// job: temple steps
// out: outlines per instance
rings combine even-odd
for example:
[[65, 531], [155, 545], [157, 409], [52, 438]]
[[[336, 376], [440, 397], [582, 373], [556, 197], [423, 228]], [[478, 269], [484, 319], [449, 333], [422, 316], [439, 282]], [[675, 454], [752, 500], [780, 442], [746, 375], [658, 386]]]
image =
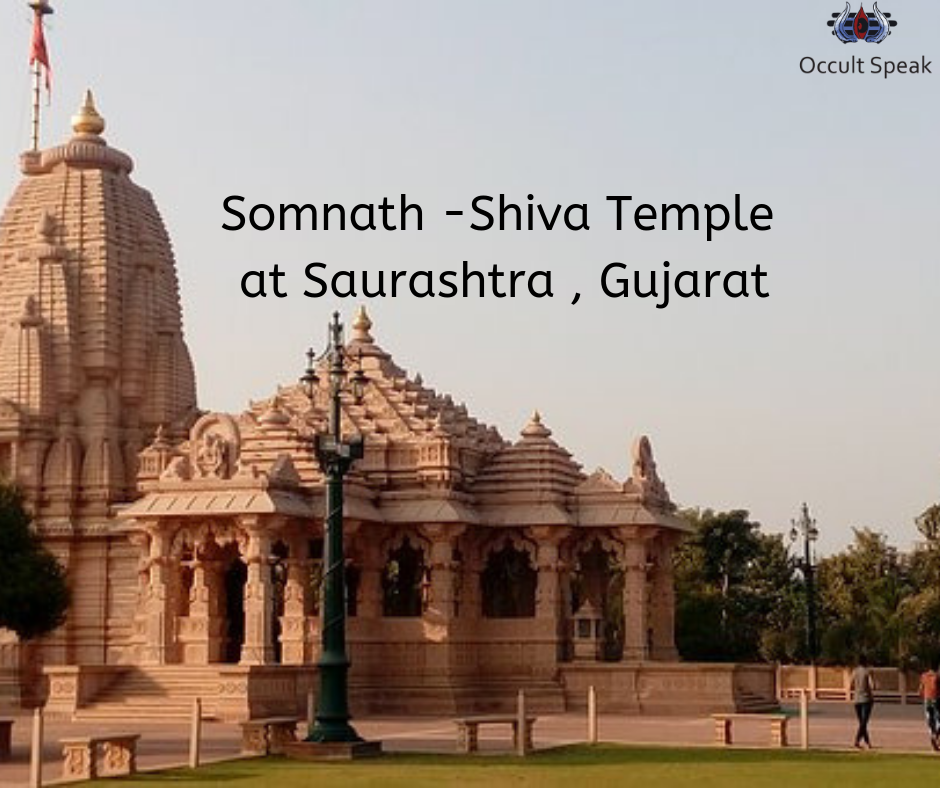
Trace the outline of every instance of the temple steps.
[[775, 700], [771, 700], [745, 689], [741, 688], [735, 694], [736, 711], [740, 713], [778, 712], [781, 709], [779, 703]]
[[[216, 695], [220, 677], [217, 670], [172, 666], [143, 668], [135, 667], [122, 674], [116, 681], [101, 691], [75, 713], [75, 718], [79, 720], [103, 720], [136, 718], [162, 720], [188, 719], [192, 711], [193, 699]], [[204, 708], [206, 718], [212, 718], [212, 708]]]

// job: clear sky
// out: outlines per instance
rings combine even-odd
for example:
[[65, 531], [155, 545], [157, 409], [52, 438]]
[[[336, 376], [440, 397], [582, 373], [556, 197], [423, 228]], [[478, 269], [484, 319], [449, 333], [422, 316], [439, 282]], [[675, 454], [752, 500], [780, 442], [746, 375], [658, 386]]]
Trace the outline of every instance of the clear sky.
[[[403, 365], [514, 438], [534, 407], [589, 471], [600, 465], [625, 478], [633, 436], [647, 432], [673, 497], [681, 505], [747, 508], [770, 530], [786, 529], [805, 499], [819, 521], [824, 551], [845, 544], [854, 525], [885, 530], [903, 547], [915, 539], [912, 517], [940, 498], [940, 268], [937, 261], [939, 75], [803, 75], [800, 58], [932, 60], [940, 72], [940, 4], [923, 0], [882, 0], [898, 25], [884, 44], [839, 44], [825, 24], [841, 0], [769, 2], [563, 2], [557, 0], [234, 2], [59, 0], [47, 34], [55, 73], [54, 100], [44, 120], [43, 144], [62, 141], [85, 86], [94, 88], [110, 142], [136, 158], [135, 180], [153, 191], [175, 242], [190, 347], [194, 353], [203, 408], [236, 410], [299, 376], [307, 344], [321, 344], [328, 315], [337, 306], [350, 316], [356, 303], [303, 298], [303, 268], [317, 259], [336, 269], [489, 267], [553, 270], [558, 297], [552, 300], [379, 299], [369, 304], [378, 341]], [[425, 208], [424, 232], [225, 232], [222, 199], [235, 192], [254, 202], [375, 202], [404, 193]], [[599, 291], [600, 270], [615, 259], [648, 271], [670, 259], [673, 268], [751, 268], [759, 262], [767, 272], [768, 299], [678, 301], [659, 311], [650, 300], [610, 300]], [[775, 211], [771, 232], [722, 233], [709, 244], [702, 233], [615, 231], [606, 195], [620, 193], [642, 202], [766, 203]], [[28, 143], [30, 13], [23, 0], [4, 0], [0, 18], [0, 189], [8, 195], [19, 177], [15, 157]], [[591, 232], [476, 232], [444, 210], [467, 207], [476, 194], [502, 192], [522, 203], [529, 191], [544, 204], [589, 202]], [[287, 272], [288, 299], [247, 300], [238, 287], [244, 270], [276, 264]]]

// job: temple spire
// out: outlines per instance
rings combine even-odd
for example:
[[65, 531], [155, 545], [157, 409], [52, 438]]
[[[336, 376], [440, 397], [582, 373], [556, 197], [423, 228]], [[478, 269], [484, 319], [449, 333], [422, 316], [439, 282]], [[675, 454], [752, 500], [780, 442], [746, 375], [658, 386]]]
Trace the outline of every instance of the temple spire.
[[39, 151], [40, 129], [40, 98], [43, 72], [45, 68], [45, 81], [47, 92], [51, 90], [51, 67], [44, 32], [44, 24], [43, 17], [52, 14], [53, 10], [47, 0], [29, 0], [28, 4], [34, 14], [34, 21], [29, 61], [32, 69], [33, 85], [31, 129], [31, 150], [35, 152]]

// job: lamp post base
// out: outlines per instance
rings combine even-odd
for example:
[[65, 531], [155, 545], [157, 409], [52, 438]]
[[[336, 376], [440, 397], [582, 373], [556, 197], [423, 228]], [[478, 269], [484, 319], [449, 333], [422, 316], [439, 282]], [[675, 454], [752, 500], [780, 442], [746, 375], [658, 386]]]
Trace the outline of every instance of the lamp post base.
[[288, 757], [293, 759], [311, 761], [347, 761], [380, 756], [382, 752], [382, 741], [365, 741], [361, 740], [356, 741], [342, 742], [324, 742], [306, 741], [289, 743], [284, 745], [284, 754]]
[[363, 742], [362, 738], [349, 723], [346, 719], [327, 721], [317, 719], [304, 741], [308, 743], [325, 744], [354, 744]]

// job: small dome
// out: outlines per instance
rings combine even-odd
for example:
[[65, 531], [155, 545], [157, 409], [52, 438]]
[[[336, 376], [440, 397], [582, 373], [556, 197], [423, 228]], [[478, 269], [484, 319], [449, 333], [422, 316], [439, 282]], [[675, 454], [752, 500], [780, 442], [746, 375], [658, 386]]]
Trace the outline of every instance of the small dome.
[[521, 432], [521, 439], [495, 455], [482, 471], [474, 486], [474, 492], [484, 496], [507, 494], [540, 497], [553, 494], [564, 497], [572, 494], [585, 478], [580, 465], [572, 459], [572, 455], [551, 438], [551, 430], [543, 423], [541, 415], [536, 411]]

